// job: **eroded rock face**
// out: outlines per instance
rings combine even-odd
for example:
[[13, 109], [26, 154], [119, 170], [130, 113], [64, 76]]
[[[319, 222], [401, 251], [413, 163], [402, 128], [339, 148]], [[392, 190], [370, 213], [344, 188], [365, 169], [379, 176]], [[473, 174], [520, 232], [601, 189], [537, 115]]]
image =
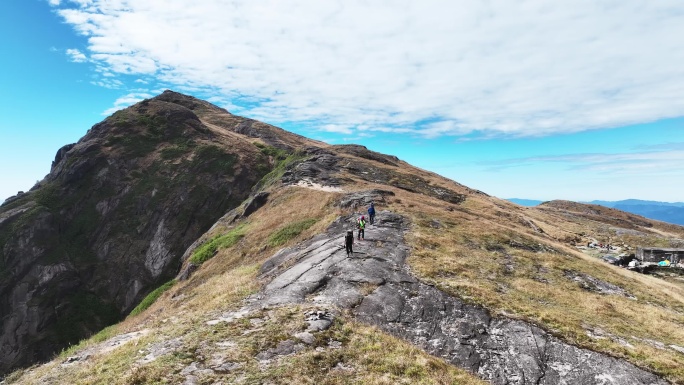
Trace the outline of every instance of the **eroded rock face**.
[[339, 179], [334, 176], [340, 169], [338, 165], [339, 157], [331, 152], [321, 148], [309, 147], [302, 152], [306, 155], [305, 159], [292, 165], [289, 169], [285, 171], [282, 177], [282, 182], [286, 184], [296, 184], [300, 181], [309, 181], [319, 183], [323, 185], [337, 186], [341, 185]]
[[354, 217], [341, 217], [332, 224], [326, 232], [295, 248], [281, 250], [262, 266], [261, 277], [270, 281], [252, 306], [272, 306], [284, 304], [310, 302], [352, 309], [358, 318], [420, 347], [429, 353], [443, 358], [457, 366], [465, 368], [494, 384], [667, 384], [663, 380], [628, 363], [602, 354], [568, 345], [535, 326], [521, 321], [492, 317], [485, 308], [468, 304], [418, 280], [412, 276], [404, 262], [410, 251], [402, 239], [408, 224], [401, 216], [385, 211], [378, 211], [374, 225], [367, 225], [366, 240], [355, 242], [353, 255], [347, 256], [343, 246], [343, 235], [353, 224]]
[[175, 93], [167, 93], [118, 112], [92, 128], [78, 143], [62, 147], [57, 153], [49, 175], [32, 191], [7, 202], [0, 209], [0, 375], [11, 368], [49, 359], [57, 351], [120, 319], [148, 293], [177, 274], [183, 252], [223, 214], [241, 203], [267, 170], [263, 165], [268, 161], [251, 143], [226, 143], [201, 122], [201, 113], [233, 117], [223, 110], [204, 102]]

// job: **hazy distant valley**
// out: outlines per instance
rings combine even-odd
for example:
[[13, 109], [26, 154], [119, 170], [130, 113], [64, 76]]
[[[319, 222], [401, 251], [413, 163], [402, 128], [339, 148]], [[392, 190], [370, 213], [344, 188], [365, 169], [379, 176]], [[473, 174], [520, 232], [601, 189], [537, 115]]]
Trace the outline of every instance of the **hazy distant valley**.
[[[584, 203], [600, 205], [617, 209], [646, 217], [647, 218], [658, 220], [674, 224], [684, 225], [684, 202], [673, 202], [675, 203], [632, 199], [617, 201], [606, 201], [596, 200], [589, 202], [582, 202]], [[521, 205], [531, 207], [543, 203], [543, 201], [524, 199], [512, 198], [507, 200]]]

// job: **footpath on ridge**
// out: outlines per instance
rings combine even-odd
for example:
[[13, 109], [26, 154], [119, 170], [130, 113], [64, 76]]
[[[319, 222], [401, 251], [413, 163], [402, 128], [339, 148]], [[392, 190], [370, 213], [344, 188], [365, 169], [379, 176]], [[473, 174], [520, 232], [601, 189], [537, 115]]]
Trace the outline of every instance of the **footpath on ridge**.
[[349, 309], [359, 320], [373, 325], [459, 367], [464, 368], [495, 384], [668, 384], [664, 380], [625, 361], [567, 344], [535, 326], [523, 321], [492, 317], [486, 309], [464, 302], [420, 281], [412, 275], [405, 261], [410, 251], [404, 240], [404, 234], [409, 228], [408, 219], [388, 211], [379, 211], [374, 224], [367, 227], [365, 240], [355, 242], [353, 256], [348, 257], [345, 251], [343, 237], [347, 230], [353, 228], [356, 214], [339, 217], [325, 232], [295, 247], [281, 250], [263, 264], [260, 276], [268, 282], [262, 292], [250, 301], [247, 310], [289, 304], [308, 304], [327, 309]]

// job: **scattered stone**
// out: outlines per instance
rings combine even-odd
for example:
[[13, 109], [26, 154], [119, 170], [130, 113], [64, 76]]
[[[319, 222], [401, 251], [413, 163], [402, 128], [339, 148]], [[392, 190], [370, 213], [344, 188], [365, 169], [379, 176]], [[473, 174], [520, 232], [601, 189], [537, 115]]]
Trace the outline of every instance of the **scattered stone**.
[[330, 312], [326, 311], [311, 311], [307, 313], [305, 319], [308, 324], [307, 332], [315, 332], [324, 330], [328, 329], [331, 325], [334, 317]]
[[252, 326], [257, 327], [261, 325], [265, 322], [264, 319], [260, 318], [250, 318], [249, 321]]
[[590, 328], [585, 327], [585, 331], [587, 335], [591, 338], [598, 340], [605, 339], [609, 339], [619, 344], [624, 347], [631, 349], [635, 349], [634, 345], [633, 345], [625, 339], [607, 332], [599, 328]]
[[622, 346], [632, 350], [635, 349], [635, 346], [630, 343], [626, 340], [618, 337], [616, 341], [617, 342]]
[[436, 229], [440, 229], [444, 227], [444, 225], [438, 220], [434, 219], [430, 221], [429, 224], [430, 227]]
[[295, 341], [288, 339], [289, 340], [282, 341], [274, 348], [269, 349], [265, 351], [258, 353], [255, 358], [260, 361], [268, 361], [279, 356], [284, 356], [299, 352], [305, 348], [304, 345], [295, 343]]
[[184, 368], [180, 373], [181, 375], [186, 376], [193, 373], [198, 370], [200, 369], [198, 367], [199, 363], [197, 362], [192, 362], [192, 363]]
[[236, 347], [238, 345], [234, 342], [230, 341], [221, 341], [216, 343], [216, 346], [220, 348], [225, 349]]
[[675, 350], [683, 354], [684, 354], [684, 347], [683, 347], [676, 345], [668, 345], [671, 349]]
[[608, 334], [606, 332], [599, 328], [586, 328], [585, 331], [587, 335], [588, 336], [593, 339], [597, 339], [598, 340], [607, 338], [606, 334]]
[[243, 318], [251, 312], [247, 309], [242, 309], [237, 311], [224, 313], [223, 315], [216, 319], [211, 320], [206, 322], [208, 326], [213, 326], [218, 324], [222, 322], [230, 323], [238, 319]]
[[641, 338], [633, 337], [635, 339], [650, 345], [655, 348], [661, 350], [666, 350], [666, 345], [662, 342], [650, 339], [645, 339]]
[[313, 344], [315, 341], [315, 337], [309, 332], [302, 332], [294, 335], [294, 337], [300, 340], [306, 344], [309, 345]]
[[328, 345], [330, 349], [340, 349], [342, 346], [342, 342], [333, 340], [331, 340]]
[[334, 370], [343, 371], [347, 372], [354, 371], [354, 369], [352, 366], [348, 366], [341, 362], [338, 362], [336, 366], [332, 369]]
[[243, 365], [242, 363], [228, 362], [227, 362], [220, 365], [213, 367], [214, 371], [225, 373], [233, 371], [238, 369], [242, 367]]
[[183, 345], [182, 338], [176, 338], [158, 343], [152, 345], [141, 352], [149, 352], [146, 356], [137, 361], [141, 364], [146, 364], [154, 361], [158, 358], [162, 356], [170, 354], [180, 349]]
[[62, 363], [64, 364], [68, 364], [76, 362], [81, 360], [81, 357], [77, 356], [70, 356]]

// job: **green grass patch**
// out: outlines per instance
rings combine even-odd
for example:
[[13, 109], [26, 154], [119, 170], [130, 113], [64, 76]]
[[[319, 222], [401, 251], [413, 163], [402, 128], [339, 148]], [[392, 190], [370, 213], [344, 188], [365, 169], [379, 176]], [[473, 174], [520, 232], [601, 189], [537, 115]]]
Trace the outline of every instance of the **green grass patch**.
[[301, 221], [300, 221], [287, 225], [271, 234], [268, 239], [268, 244], [271, 246], [279, 246], [283, 244], [289, 240], [297, 236], [317, 222], [317, 219], [306, 219]]
[[245, 225], [241, 225], [224, 234], [220, 234], [214, 237], [196, 249], [190, 258], [190, 262], [197, 265], [200, 265], [214, 256], [218, 250], [229, 248], [238, 242], [244, 235], [245, 231]]
[[175, 279], [170, 281], [169, 281], [164, 284], [153, 291], [149, 294], [142, 300], [138, 306], [137, 306], [131, 311], [130, 316], [134, 316], [141, 313], [152, 305], [163, 293], [169, 289], [176, 283]]
[[[284, 151], [266, 147], [266, 155], [272, 151], [277, 150], [279, 155], [275, 157], [277, 162], [274, 168], [264, 176], [262, 178], [256, 185], [255, 189], [262, 189], [280, 179], [288, 168], [293, 165], [306, 158], [306, 155], [299, 152], [292, 153], [286, 156]], [[261, 152], [264, 152], [263, 147]]]

